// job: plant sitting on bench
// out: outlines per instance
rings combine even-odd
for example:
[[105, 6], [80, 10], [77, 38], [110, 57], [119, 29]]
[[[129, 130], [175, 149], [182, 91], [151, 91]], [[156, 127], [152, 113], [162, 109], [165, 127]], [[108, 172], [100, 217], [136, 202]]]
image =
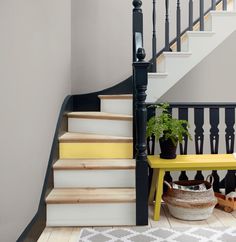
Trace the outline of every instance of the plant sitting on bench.
[[159, 140], [161, 151], [160, 157], [166, 159], [172, 159], [176, 158], [176, 151], [178, 143], [178, 142], [182, 143], [183, 141], [184, 136], [186, 136], [191, 140], [192, 140], [191, 136], [189, 132], [189, 125], [188, 121], [184, 120], [180, 120], [172, 117], [168, 110], [170, 104], [166, 103], [161, 104], [148, 106], [151, 107], [156, 107], [161, 110], [161, 114], [157, 116], [152, 117], [148, 122], [147, 125], [147, 137], [151, 137], [153, 135]]

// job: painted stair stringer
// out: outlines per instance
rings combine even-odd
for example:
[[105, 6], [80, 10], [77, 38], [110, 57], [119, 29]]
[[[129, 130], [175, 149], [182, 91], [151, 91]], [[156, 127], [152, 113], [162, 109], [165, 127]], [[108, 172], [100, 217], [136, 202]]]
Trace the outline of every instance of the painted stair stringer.
[[[207, 31], [188, 31], [186, 34], [186, 39], [184, 40], [183, 47], [185, 52], [164, 52], [162, 57], [159, 63], [158, 69], [159, 73], [153, 73], [149, 74], [148, 78], [147, 97], [147, 102], [155, 102], [174, 85], [185, 75], [191, 70], [215, 49], [219, 45], [236, 30], [236, 12], [216, 11], [210, 11], [208, 20], [207, 24], [208, 28]], [[163, 72], [168, 73], [165, 77], [161, 76]]]

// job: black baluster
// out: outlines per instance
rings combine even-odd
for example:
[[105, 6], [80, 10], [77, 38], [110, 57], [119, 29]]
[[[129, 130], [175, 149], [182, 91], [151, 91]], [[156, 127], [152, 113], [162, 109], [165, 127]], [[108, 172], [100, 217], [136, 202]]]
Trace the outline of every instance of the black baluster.
[[136, 103], [135, 107], [136, 127], [136, 225], [148, 225], [148, 169], [146, 147], [147, 149], [146, 142], [146, 131], [147, 115], [147, 111], [145, 102], [146, 98], [147, 80], [147, 70], [149, 65], [150, 64], [144, 61], [145, 56], [145, 52], [143, 48], [139, 48], [137, 55], [139, 61], [133, 63], [134, 73], [134, 87], [136, 91]]
[[[188, 137], [185, 135], [183, 138], [183, 143], [178, 145], [180, 145], [180, 153], [181, 155], [185, 155], [187, 154], [188, 142]], [[185, 120], [188, 121], [188, 108], [179, 108], [179, 112], [178, 115], [179, 119]], [[186, 171], [181, 171], [181, 173], [179, 177], [179, 180], [188, 180], [188, 178], [186, 174]]]
[[216, 10], [216, 0], [212, 0], [211, 2], [212, 2], [211, 6], [212, 10]]
[[166, 15], [165, 20], [165, 51], [170, 51], [169, 40], [169, 0], [165, 0]]
[[189, 30], [192, 31], [193, 29], [193, 0], [189, 0]]
[[[171, 176], [171, 173], [168, 171], [165, 172], [164, 180], [168, 182], [172, 182], [173, 180]], [[169, 114], [172, 116], [172, 109], [170, 106], [168, 109]], [[167, 191], [167, 186], [164, 186], [164, 192]]]
[[153, 0], [153, 29], [152, 44], [152, 61], [153, 59], [152, 66], [152, 71], [155, 72], [156, 72], [157, 65], [156, 58], [157, 51], [156, 48], [157, 50], [156, 43], [157, 39], [156, 38], [156, 0]]
[[222, 7], [224, 11], [227, 11], [227, 0], [223, 0]]
[[[210, 123], [211, 127], [210, 132], [210, 140], [211, 154], [218, 154], [219, 140], [219, 131], [218, 127], [219, 123], [219, 108], [215, 107], [211, 108], [210, 109]], [[212, 175], [214, 178], [213, 188], [215, 192], [219, 192], [219, 180], [220, 180], [217, 170], [213, 170]]]
[[[227, 154], [230, 154], [234, 152], [235, 130], [234, 131], [235, 117], [235, 108], [227, 108], [226, 106], [225, 111], [225, 119], [226, 127], [225, 132], [226, 132], [225, 136], [226, 146], [226, 150]], [[231, 170], [227, 172], [225, 179], [225, 193], [227, 194], [235, 190], [236, 184], [235, 170]]]
[[[204, 131], [203, 127], [204, 121], [204, 108], [195, 108], [194, 111], [194, 123], [196, 128], [195, 129], [195, 150], [196, 154], [203, 154], [204, 135]], [[203, 177], [202, 171], [197, 171], [196, 176], [195, 174], [195, 179], [198, 180], [204, 180], [204, 175]]]
[[204, 0], [200, 0], [200, 31], [204, 31]]
[[143, 41], [143, 15], [141, 7], [142, 5], [142, 1], [140, 0], [133, 0], [133, 7], [134, 5], [133, 12], [133, 25], [132, 23], [133, 29], [133, 62], [135, 62], [138, 60], [137, 57], [137, 50], [143, 46], [142, 39]]
[[177, 26], [176, 24], [177, 41], [177, 51], [180, 52], [181, 50], [181, 13], [180, 4], [180, 0], [177, 0], [177, 4], [176, 17], [176, 22]]

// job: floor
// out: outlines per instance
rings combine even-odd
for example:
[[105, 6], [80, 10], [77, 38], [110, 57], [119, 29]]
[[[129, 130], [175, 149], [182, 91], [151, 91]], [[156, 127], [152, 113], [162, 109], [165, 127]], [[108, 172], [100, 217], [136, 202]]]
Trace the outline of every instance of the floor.
[[[213, 215], [208, 219], [204, 221], [184, 221], [173, 218], [170, 214], [165, 204], [162, 204], [161, 212], [161, 216], [159, 221], [153, 221], [152, 217], [153, 211], [152, 207], [149, 208], [150, 219], [149, 217], [149, 225], [147, 226], [154, 227], [165, 227], [169, 228], [174, 227], [232, 227], [236, 226], [236, 211], [231, 213], [227, 213], [223, 211], [218, 209], [214, 209]], [[44, 231], [38, 241], [39, 242], [78, 242], [79, 233], [81, 228], [77, 227], [69, 227], [51, 228], [47, 227]]]

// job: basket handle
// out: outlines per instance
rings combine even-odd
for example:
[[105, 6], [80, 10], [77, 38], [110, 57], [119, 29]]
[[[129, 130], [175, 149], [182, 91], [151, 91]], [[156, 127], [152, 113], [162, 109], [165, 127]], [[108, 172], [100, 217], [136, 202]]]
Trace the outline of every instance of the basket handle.
[[[206, 177], [206, 181], [210, 183], [211, 185], [212, 186], [214, 182], [214, 178], [212, 174], [210, 174]], [[208, 180], [209, 178], [209, 182]]]
[[166, 181], [164, 181], [164, 185], [165, 183], [167, 185], [169, 189], [172, 189], [172, 186], [170, 185], [171, 184]]

